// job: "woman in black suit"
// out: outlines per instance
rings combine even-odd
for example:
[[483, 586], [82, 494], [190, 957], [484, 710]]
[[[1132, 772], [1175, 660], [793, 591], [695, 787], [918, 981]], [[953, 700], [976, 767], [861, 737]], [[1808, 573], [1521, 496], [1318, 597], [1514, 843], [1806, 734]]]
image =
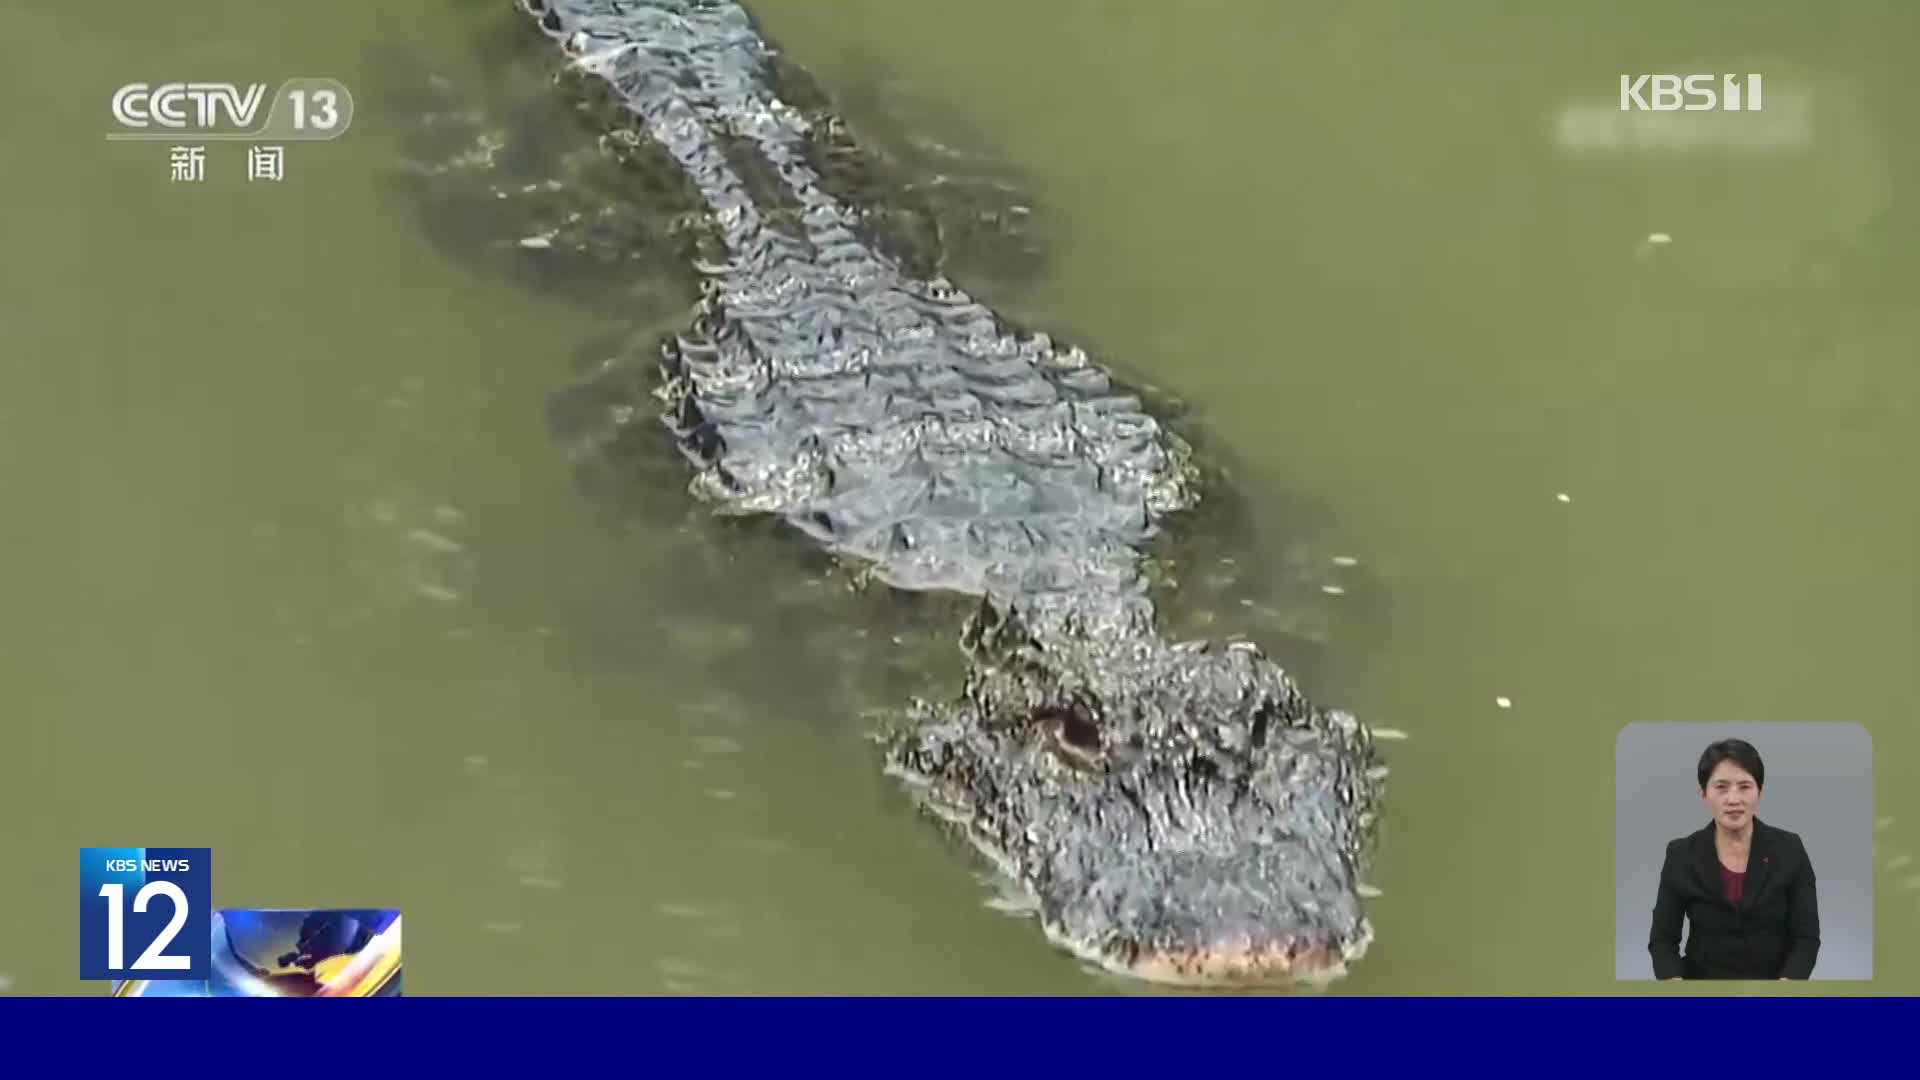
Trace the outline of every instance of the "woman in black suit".
[[[1754, 815], [1762, 795], [1765, 768], [1756, 749], [1742, 740], [1725, 740], [1708, 746], [1696, 769], [1703, 802], [1712, 818], [1704, 828], [1667, 844], [1648, 945], [1657, 979], [1807, 979], [1812, 974], [1819, 946], [1819, 925], [1814, 870], [1799, 835], [1761, 823]], [[1684, 956], [1680, 950], [1683, 918], [1690, 928]]]

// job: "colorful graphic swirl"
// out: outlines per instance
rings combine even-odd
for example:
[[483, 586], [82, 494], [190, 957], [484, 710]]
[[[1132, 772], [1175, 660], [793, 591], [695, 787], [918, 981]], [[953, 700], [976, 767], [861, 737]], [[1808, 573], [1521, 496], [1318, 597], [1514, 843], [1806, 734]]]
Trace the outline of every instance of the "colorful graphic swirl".
[[397, 996], [401, 993], [401, 919], [399, 911], [382, 909], [222, 909], [212, 916], [212, 976], [206, 980], [129, 980], [115, 983], [113, 996], [320, 997]]

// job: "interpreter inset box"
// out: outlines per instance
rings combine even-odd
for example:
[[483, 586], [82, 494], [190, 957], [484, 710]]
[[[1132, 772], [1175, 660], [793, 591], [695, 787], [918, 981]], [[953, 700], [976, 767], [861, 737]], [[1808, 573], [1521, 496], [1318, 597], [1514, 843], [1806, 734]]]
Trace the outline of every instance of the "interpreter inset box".
[[1623, 730], [1616, 745], [1616, 901], [1615, 962], [1617, 979], [1859, 980], [1871, 978], [1873, 942], [1873, 824], [1871, 735], [1859, 724], [1829, 722], [1713, 723], [1634, 723]]

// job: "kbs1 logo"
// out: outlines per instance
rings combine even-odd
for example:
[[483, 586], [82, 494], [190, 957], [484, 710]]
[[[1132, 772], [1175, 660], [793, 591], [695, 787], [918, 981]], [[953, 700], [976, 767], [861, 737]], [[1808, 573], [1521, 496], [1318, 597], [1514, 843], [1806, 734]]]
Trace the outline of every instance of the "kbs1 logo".
[[344, 85], [334, 79], [304, 78], [287, 80], [269, 97], [269, 84], [204, 82], [131, 83], [120, 87], [111, 97], [110, 110], [115, 126], [106, 137], [115, 140], [187, 140], [226, 139], [333, 140], [345, 132], [353, 116], [353, 97]]
[[1762, 76], [1757, 74], [1740, 75], [1687, 74], [1641, 74], [1636, 76], [1622, 74], [1620, 78], [1620, 111], [1690, 111], [1762, 111]]
[[210, 977], [212, 896], [211, 848], [84, 848], [80, 850], [80, 900], [81, 978], [85, 980], [204, 980]]

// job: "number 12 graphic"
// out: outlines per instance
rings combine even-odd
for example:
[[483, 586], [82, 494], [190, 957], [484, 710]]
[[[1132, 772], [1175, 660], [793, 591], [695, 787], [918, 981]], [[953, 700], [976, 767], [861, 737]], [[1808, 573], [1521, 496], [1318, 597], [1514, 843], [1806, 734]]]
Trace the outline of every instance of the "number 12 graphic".
[[[91, 980], [111, 980], [135, 977], [152, 980], [207, 979], [210, 973], [211, 939], [211, 853], [209, 848], [82, 848], [81, 853], [81, 978]], [[130, 951], [136, 955], [130, 967], [125, 962]]]

